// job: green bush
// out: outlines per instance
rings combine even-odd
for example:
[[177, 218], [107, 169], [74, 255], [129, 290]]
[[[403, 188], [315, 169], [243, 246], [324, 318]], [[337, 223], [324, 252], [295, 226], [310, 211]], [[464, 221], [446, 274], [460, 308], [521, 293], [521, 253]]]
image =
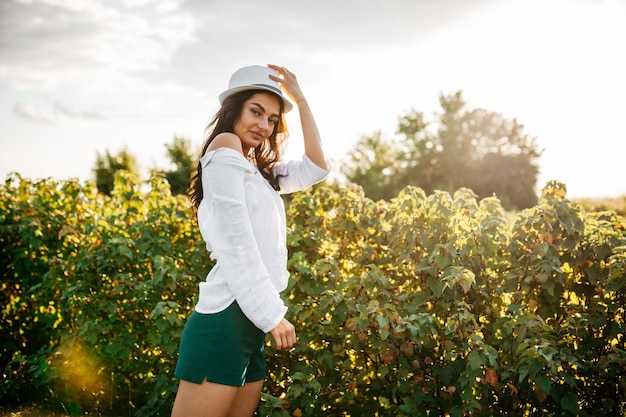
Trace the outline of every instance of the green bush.
[[[511, 217], [494, 197], [478, 201], [470, 190], [427, 195], [419, 188], [407, 188], [391, 201], [372, 202], [357, 188], [318, 187], [292, 196], [288, 205], [291, 282], [283, 295], [300, 340], [291, 352], [275, 352], [268, 344], [268, 377], [258, 415], [266, 416], [529, 416], [623, 416], [626, 399], [624, 324], [626, 277], [626, 235], [624, 219], [611, 212], [588, 213], [566, 198], [563, 184], [549, 183], [538, 205]], [[163, 177], [153, 176], [144, 192], [128, 174], [120, 174], [110, 197], [97, 194], [93, 185], [48, 180], [33, 182], [12, 175], [0, 190], [1, 341], [0, 360], [3, 376], [0, 392], [3, 401], [49, 403], [76, 415], [83, 412], [142, 416], [169, 415], [177, 384], [173, 375], [180, 333], [195, 301], [197, 286], [211, 266], [185, 198], [172, 196]]]
[[0, 354], [0, 364], [5, 375], [0, 386], [1, 397], [16, 401], [46, 400], [71, 412], [108, 410], [128, 414], [128, 409], [138, 408], [138, 415], [154, 415], [151, 410], [169, 408], [175, 387], [173, 375], [179, 338], [184, 322], [192, 307], [197, 283], [210, 267], [193, 221], [189, 218], [185, 199], [171, 196], [168, 185], [159, 177], [151, 178], [149, 191], [143, 195], [128, 174], [116, 177], [115, 189], [110, 197], [97, 194], [92, 183], [82, 187], [74, 181], [59, 183], [49, 180], [33, 183], [17, 177], [9, 178], [1, 192], [2, 216], [0, 220], [3, 267], [2, 350]]

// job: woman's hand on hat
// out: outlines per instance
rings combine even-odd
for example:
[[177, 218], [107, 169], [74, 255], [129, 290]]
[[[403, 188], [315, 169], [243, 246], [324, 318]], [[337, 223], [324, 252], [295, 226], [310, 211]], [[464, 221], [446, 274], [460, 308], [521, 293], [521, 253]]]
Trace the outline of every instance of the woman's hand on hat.
[[297, 78], [295, 75], [284, 67], [271, 64], [268, 64], [268, 67], [278, 72], [279, 76], [280, 77], [276, 77], [270, 74], [271, 79], [280, 83], [284, 91], [291, 100], [297, 104], [299, 104], [306, 101], [303, 93], [298, 83]]

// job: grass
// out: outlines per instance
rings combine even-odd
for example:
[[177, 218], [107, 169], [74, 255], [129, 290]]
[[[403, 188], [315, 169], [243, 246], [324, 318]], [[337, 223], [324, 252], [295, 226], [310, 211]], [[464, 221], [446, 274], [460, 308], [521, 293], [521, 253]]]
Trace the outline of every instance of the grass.
[[573, 199], [580, 203], [588, 212], [607, 211], [614, 211], [618, 214], [622, 216], [626, 217], [626, 195], [614, 198], [591, 198]]
[[70, 414], [66, 412], [51, 411], [49, 408], [43, 405], [23, 405], [15, 404], [17, 405], [10, 406], [0, 405], [0, 417], [61, 417], [90, 416], [109, 416], [109, 414], [94, 414], [82, 413], [78, 414], [76, 413]]
[[68, 414], [61, 413], [48, 411], [36, 406], [20, 406], [8, 407], [0, 406], [0, 417], [69, 417]]

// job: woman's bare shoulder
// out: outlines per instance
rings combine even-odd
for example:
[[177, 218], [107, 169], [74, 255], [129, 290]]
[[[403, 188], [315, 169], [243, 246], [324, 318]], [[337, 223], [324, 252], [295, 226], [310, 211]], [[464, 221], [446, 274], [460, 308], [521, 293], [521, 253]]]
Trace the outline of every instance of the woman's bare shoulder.
[[243, 154], [243, 150], [241, 141], [239, 137], [233, 133], [227, 132], [218, 134], [213, 140], [207, 149], [207, 152], [213, 151], [222, 148], [230, 148], [239, 152]]

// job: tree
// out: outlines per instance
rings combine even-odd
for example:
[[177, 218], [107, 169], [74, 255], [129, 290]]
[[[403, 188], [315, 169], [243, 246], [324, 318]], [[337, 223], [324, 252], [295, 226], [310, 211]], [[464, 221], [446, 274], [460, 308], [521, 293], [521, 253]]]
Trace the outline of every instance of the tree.
[[170, 186], [172, 194], [186, 194], [189, 186], [189, 182], [192, 174], [196, 168], [198, 161], [197, 154], [200, 152], [195, 152], [192, 148], [190, 140], [176, 136], [171, 144], [166, 144], [167, 153], [175, 169], [168, 171], [164, 171], [163, 173]]
[[121, 170], [125, 170], [138, 177], [138, 169], [135, 157], [128, 152], [126, 148], [123, 148], [117, 155], [113, 155], [107, 150], [104, 156], [97, 152], [96, 159], [96, 166], [94, 170], [98, 191], [106, 195], [110, 195], [113, 189], [115, 173]]
[[397, 182], [399, 187], [395, 192], [396, 194], [408, 184], [419, 185], [426, 193], [432, 193], [435, 189], [435, 185], [441, 182], [442, 173], [441, 167], [437, 163], [437, 156], [442, 150], [438, 137], [430, 131], [428, 123], [423, 113], [412, 110], [398, 119], [398, 126], [396, 133], [402, 139], [395, 139], [401, 151], [402, 165], [404, 169], [398, 174], [399, 178]]
[[402, 168], [399, 164], [398, 150], [392, 141], [386, 140], [382, 137], [382, 133], [378, 131], [371, 136], [365, 136], [361, 137], [353, 149], [348, 155], [348, 159], [342, 171], [348, 180], [363, 187], [367, 196], [375, 200], [384, 199], [389, 199], [395, 196], [396, 192], [396, 188], [393, 184], [397, 177], [397, 174]]
[[[423, 113], [412, 110], [399, 118], [394, 140], [382, 140], [380, 132], [369, 138], [362, 139], [348, 156], [349, 162], [344, 170], [346, 177], [351, 181], [362, 186], [367, 196], [374, 199], [397, 195], [400, 190], [408, 185], [418, 186], [428, 193], [438, 190], [453, 192], [461, 188], [470, 188], [481, 198], [496, 194], [508, 209], [530, 207], [538, 202], [534, 188], [537, 180], [538, 168], [535, 161], [542, 153], [537, 148], [536, 139], [529, 136], [524, 132], [524, 126], [515, 120], [505, 119], [501, 114], [483, 109], [468, 109], [460, 91], [450, 95], [440, 95], [439, 100], [442, 110], [431, 123], [425, 117]], [[387, 146], [381, 153], [381, 142]]]
[[537, 204], [537, 197], [534, 189], [539, 171], [535, 161], [541, 154], [537, 147], [536, 139], [527, 135], [524, 131], [524, 126], [515, 119], [510, 120], [505, 118], [499, 113], [481, 109], [468, 109], [459, 91], [453, 95], [440, 97], [440, 102], [444, 112], [441, 117], [439, 136], [442, 140], [442, 153], [450, 171], [448, 182], [440, 185], [442, 189], [452, 191], [462, 187], [469, 187], [481, 198], [493, 195], [500, 197], [508, 208], [526, 208]]

